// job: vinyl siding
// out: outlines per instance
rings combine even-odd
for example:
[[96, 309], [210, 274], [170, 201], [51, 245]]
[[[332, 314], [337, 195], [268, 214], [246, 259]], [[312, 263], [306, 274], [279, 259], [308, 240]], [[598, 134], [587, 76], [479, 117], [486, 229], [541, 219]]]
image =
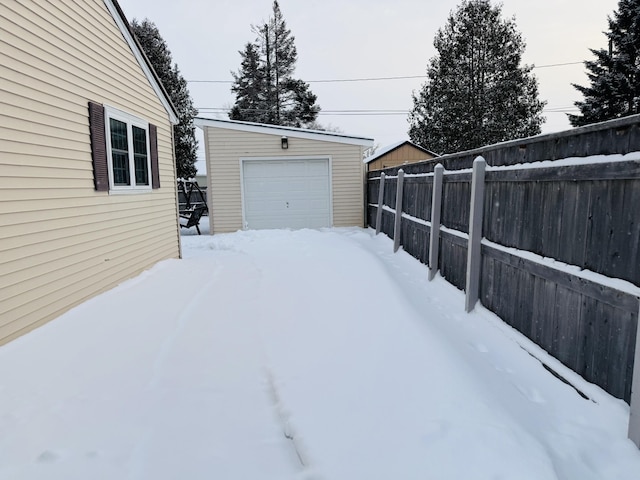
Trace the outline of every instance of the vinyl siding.
[[[171, 126], [167, 113], [118, 28], [103, 0], [59, 0], [55, 2], [23, 1], [0, 4], [0, 190], [0, 345], [58, 316], [70, 308], [132, 277], [163, 259], [179, 257], [176, 193]], [[89, 127], [89, 100], [118, 108], [158, 126], [158, 145], [161, 188], [140, 194], [112, 195], [94, 190]]]
[[284, 151], [281, 147], [281, 136], [277, 135], [241, 131], [205, 126], [205, 144], [208, 162], [208, 183], [210, 218], [213, 233], [231, 232], [242, 229], [242, 209], [240, 163], [240, 157], [331, 157], [332, 180], [333, 226], [363, 226], [363, 209], [364, 201], [362, 148], [357, 145], [299, 138], [288, 135], [289, 148]]
[[434, 158], [435, 157], [416, 148], [411, 145], [405, 144], [394, 150], [369, 163], [368, 167], [369, 171], [379, 170], [387, 168], [412, 163], [414, 163]]

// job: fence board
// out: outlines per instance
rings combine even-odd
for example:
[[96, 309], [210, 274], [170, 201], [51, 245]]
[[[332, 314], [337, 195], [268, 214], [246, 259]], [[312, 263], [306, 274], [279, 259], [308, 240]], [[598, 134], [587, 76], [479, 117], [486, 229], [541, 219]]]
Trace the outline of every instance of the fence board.
[[403, 202], [404, 173], [401, 169], [400, 170], [398, 175], [397, 184], [397, 190], [395, 210], [394, 233], [394, 247], [393, 249], [394, 253], [398, 250], [401, 244], [401, 226], [402, 222]]
[[610, 328], [611, 335], [608, 343], [609, 349], [609, 362], [607, 363], [608, 369], [606, 377], [608, 381], [608, 386], [607, 390], [621, 392], [617, 396], [625, 399], [629, 402], [631, 395], [631, 389], [633, 373], [633, 353], [635, 349], [635, 331], [637, 327], [637, 322], [632, 313], [618, 313], [612, 316]]
[[554, 316], [555, 302], [557, 289], [557, 285], [552, 282], [540, 277], [535, 277], [534, 280], [532, 317], [532, 327], [530, 331], [529, 337], [547, 351], [551, 350], [551, 343], [550, 339], [552, 334], [549, 330], [554, 330]]
[[429, 252], [430, 227], [426, 225], [403, 218], [401, 229], [401, 238], [402, 246], [405, 251], [424, 264], [428, 264]]
[[383, 199], [384, 201], [385, 176], [386, 177], [384, 173], [381, 173], [378, 183], [377, 200], [377, 208], [375, 224], [377, 236], [380, 232], [381, 229], [382, 213], [384, 205]]
[[555, 356], [564, 364], [571, 368], [575, 369], [578, 364], [578, 353], [580, 346], [580, 337], [582, 294], [559, 286], [560, 294], [556, 297], [555, 316], [558, 320], [558, 331], [557, 329], [558, 340], [555, 346]]
[[396, 196], [397, 186], [397, 178], [389, 178], [388, 175], [385, 179], [384, 190], [384, 205], [388, 206], [393, 209], [395, 209]]
[[583, 264], [585, 257], [585, 244], [587, 224], [582, 218], [586, 218], [585, 213], [588, 209], [588, 203], [580, 201], [583, 196], [583, 186], [589, 184], [586, 182], [568, 182], [563, 185], [562, 211], [560, 215], [560, 230], [559, 234], [560, 242], [571, 247], [564, 250], [564, 259], [567, 263], [575, 265]]
[[469, 229], [468, 225], [470, 209], [471, 187], [470, 174], [468, 181], [459, 181], [453, 179], [446, 174], [443, 179], [442, 206], [441, 224], [447, 227], [463, 232], [468, 233]]
[[431, 194], [433, 186], [433, 177], [404, 177], [403, 198], [404, 211], [411, 216], [425, 220], [429, 220], [431, 213]]
[[369, 205], [367, 207], [367, 225], [372, 227], [376, 225], [377, 207], [376, 207]]
[[467, 240], [443, 231], [441, 231], [439, 267], [441, 275], [460, 290], [464, 290], [465, 284], [467, 257]]
[[622, 229], [623, 234], [627, 233], [623, 243], [619, 250], [625, 252], [625, 261], [622, 262], [621, 269], [609, 276], [622, 278], [640, 286], [640, 274], [638, 266], [640, 265], [640, 231], [640, 224], [638, 210], [640, 206], [640, 182], [634, 181], [622, 181], [624, 202], [622, 209], [622, 225], [627, 227]]
[[393, 238], [394, 225], [394, 221], [395, 217], [393, 213], [385, 210], [382, 213], [382, 218], [381, 231], [386, 235], [391, 238]]

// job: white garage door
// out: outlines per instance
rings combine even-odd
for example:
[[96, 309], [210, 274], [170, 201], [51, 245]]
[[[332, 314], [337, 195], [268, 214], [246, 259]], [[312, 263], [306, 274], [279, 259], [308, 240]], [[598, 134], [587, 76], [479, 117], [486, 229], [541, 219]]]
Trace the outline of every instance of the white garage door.
[[331, 226], [331, 200], [329, 159], [279, 159], [277, 160], [246, 160], [242, 161], [243, 175], [243, 201], [245, 228], [250, 229], [285, 228], [318, 228]]

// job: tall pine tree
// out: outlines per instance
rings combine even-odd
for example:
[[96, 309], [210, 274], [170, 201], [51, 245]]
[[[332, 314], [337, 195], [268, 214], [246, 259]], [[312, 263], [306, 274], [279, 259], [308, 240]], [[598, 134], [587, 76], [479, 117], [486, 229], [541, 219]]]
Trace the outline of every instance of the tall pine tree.
[[246, 44], [244, 51], [239, 52], [242, 58], [241, 69], [236, 73], [232, 73], [234, 80], [232, 91], [237, 97], [230, 113], [230, 119], [299, 127], [313, 124], [321, 108], [316, 104], [317, 97], [311, 91], [308, 84], [301, 80], [293, 78], [297, 56], [297, 52], [294, 42], [295, 38], [287, 27], [277, 0], [273, 4], [273, 14], [266, 23], [252, 27], [258, 38], [255, 42]]
[[574, 103], [580, 110], [580, 115], [569, 115], [569, 121], [574, 127], [640, 113], [640, 0], [620, 0], [617, 11], [608, 20], [610, 30], [606, 34], [609, 44], [607, 49], [590, 49], [596, 60], [585, 62], [590, 85], [586, 87], [574, 84], [575, 88], [583, 94], [585, 100]]
[[249, 118], [253, 121], [259, 123], [273, 123], [268, 121], [268, 113], [266, 97], [266, 84], [263, 70], [260, 64], [260, 56], [257, 45], [253, 43], [247, 43], [243, 52], [240, 52], [242, 57], [241, 69], [237, 74], [232, 72], [234, 79], [234, 83], [232, 90], [236, 95], [236, 101], [229, 115], [231, 119], [242, 119]]
[[130, 24], [141, 46], [161, 81], [177, 111], [179, 123], [174, 126], [174, 137], [177, 171], [178, 178], [193, 178], [197, 171], [195, 165], [197, 154], [197, 141], [195, 137], [194, 119], [197, 113], [187, 87], [187, 83], [180, 73], [177, 64], [173, 64], [172, 57], [167, 45], [161, 36], [155, 24], [146, 19], [139, 23], [134, 19]]
[[501, 6], [492, 6], [489, 0], [464, 0], [456, 11], [451, 13], [445, 26], [438, 31], [433, 42], [438, 54], [430, 60], [427, 69], [427, 81], [419, 92], [413, 94], [414, 106], [409, 115], [410, 130], [409, 135], [413, 142], [440, 153], [448, 153], [470, 149], [502, 141], [538, 134], [544, 119], [541, 114], [544, 104], [538, 98], [537, 80], [531, 73], [532, 66], [521, 65], [525, 44], [515, 25], [515, 19], [502, 19]]

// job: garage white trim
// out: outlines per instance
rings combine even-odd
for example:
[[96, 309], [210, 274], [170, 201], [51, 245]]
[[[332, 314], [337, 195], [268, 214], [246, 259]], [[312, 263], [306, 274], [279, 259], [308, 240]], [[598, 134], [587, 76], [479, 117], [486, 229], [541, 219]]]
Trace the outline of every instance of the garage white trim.
[[330, 156], [286, 156], [284, 157], [243, 157], [240, 161], [243, 229], [292, 228], [317, 228], [333, 226], [332, 183], [332, 162]]
[[212, 127], [247, 132], [276, 135], [280, 136], [284, 135], [297, 138], [322, 141], [326, 141], [351, 145], [358, 145], [369, 148], [373, 146], [373, 139], [339, 133], [284, 126], [268, 125], [249, 122], [229, 120], [211, 119], [207, 119], [199, 117], [195, 119], [195, 125], [202, 128], [207, 127]]

